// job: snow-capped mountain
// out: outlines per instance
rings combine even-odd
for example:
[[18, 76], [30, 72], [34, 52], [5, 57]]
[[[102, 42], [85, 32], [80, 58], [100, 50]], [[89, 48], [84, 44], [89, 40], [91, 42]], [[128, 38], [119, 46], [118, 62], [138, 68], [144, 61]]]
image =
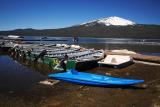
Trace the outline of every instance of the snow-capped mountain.
[[94, 37], [113, 38], [137, 38], [148, 39], [146, 38], [155, 39], [160, 39], [160, 25], [138, 24], [132, 21], [118, 17], [113, 16], [115, 17], [113, 17], [104, 18], [96, 20], [95, 20], [85, 23], [77, 25], [64, 28], [54, 29], [43, 29], [39, 30], [35, 29], [28, 28], [30, 29], [19, 29], [8, 31], [0, 31], [0, 35], [17, 35], [24, 36], [28, 35], [47, 36], [51, 36], [51, 35], [55, 36], [55, 35], [64, 37], [64, 36], [68, 37], [75, 36], [75, 35], [81, 37]]
[[122, 18], [114, 16], [113, 17], [109, 17], [96, 20], [90, 21], [86, 23], [82, 23], [81, 25], [90, 26], [97, 24], [102, 24], [106, 26], [111, 26], [109, 25], [118, 26], [122, 26], [133, 25], [137, 24], [135, 22]]

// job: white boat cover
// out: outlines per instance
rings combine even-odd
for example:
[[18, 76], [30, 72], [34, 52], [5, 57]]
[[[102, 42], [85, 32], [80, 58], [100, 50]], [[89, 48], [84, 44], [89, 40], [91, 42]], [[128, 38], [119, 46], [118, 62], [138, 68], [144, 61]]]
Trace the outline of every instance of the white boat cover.
[[125, 63], [133, 61], [133, 58], [129, 56], [117, 55], [108, 55], [105, 57], [106, 58], [98, 62], [100, 64], [113, 65], [117, 65], [117, 66]]

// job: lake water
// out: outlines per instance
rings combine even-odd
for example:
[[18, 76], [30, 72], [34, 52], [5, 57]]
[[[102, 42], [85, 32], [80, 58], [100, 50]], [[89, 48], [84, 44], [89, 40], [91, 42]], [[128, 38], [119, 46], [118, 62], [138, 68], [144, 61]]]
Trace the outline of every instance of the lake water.
[[[121, 38], [96, 38], [80, 37], [78, 42], [73, 42], [73, 37], [46, 37], [45, 39], [41, 39], [44, 37], [34, 36], [24, 36], [24, 40], [41, 40], [42, 41], [35, 41], [33, 42], [44, 43], [54, 43], [52, 44], [58, 43], [75, 44], [77, 44], [86, 48], [104, 49], [104, 50], [121, 49], [126, 49], [140, 53], [148, 55], [153, 55], [160, 56], [160, 39], [139, 39]], [[65, 41], [54, 41], [56, 40], [67, 40]]]

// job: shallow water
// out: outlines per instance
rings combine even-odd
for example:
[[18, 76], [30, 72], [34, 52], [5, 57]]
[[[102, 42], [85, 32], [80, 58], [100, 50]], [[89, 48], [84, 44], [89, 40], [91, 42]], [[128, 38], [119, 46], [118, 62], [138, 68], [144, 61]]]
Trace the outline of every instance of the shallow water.
[[37, 70], [31, 69], [27, 66], [25, 66], [13, 59], [10, 56], [6, 55], [1, 55], [0, 58], [0, 91], [3, 92], [8, 93], [10, 91], [18, 91], [18, 92], [22, 90], [26, 90], [32, 86], [32, 84], [34, 84], [40, 81], [41, 80], [43, 80], [48, 77], [47, 76], [40, 74]]

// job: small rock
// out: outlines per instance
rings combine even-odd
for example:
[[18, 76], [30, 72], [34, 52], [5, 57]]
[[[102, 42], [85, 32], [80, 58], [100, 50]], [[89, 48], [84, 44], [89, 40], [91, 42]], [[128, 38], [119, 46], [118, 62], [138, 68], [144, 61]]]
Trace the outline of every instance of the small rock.
[[80, 86], [79, 89], [83, 88], [85, 86]]
[[152, 105], [154, 106], [152, 107], [160, 107], [160, 105], [156, 103]]
[[87, 91], [89, 90], [89, 88], [85, 88], [82, 90]]
[[132, 107], [135, 107], [134, 103], [133, 105], [132, 103]]
[[46, 79], [48, 80], [41, 81], [39, 82], [40, 84], [49, 85], [54, 85], [60, 82], [59, 80], [52, 80]]
[[50, 106], [59, 106], [61, 103], [62, 102], [55, 102]]
[[77, 94], [78, 97], [82, 97], [84, 95], [80, 94]]
[[156, 87], [157, 91], [160, 91], [160, 85], [157, 85]]
[[144, 88], [147, 88], [149, 86], [146, 84], [142, 84], [143, 89]]
[[81, 89], [85, 88], [85, 86], [80, 86], [79, 89]]
[[157, 85], [156, 88], [160, 88], [160, 85]]
[[14, 93], [14, 91], [10, 91], [7, 93], [12, 94]]
[[88, 98], [88, 99], [90, 102], [94, 102], [96, 101], [92, 98]]
[[106, 72], [105, 74], [111, 76], [111, 73]]
[[128, 72], [125, 74], [128, 76], [131, 74]]

